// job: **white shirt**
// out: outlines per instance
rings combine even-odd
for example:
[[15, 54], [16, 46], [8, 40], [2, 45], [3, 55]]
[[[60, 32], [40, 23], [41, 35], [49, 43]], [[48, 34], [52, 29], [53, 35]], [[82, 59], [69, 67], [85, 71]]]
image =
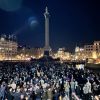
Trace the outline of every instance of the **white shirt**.
[[11, 85], [12, 89], [16, 89], [16, 84], [13, 82]]
[[83, 88], [83, 92], [84, 94], [88, 94], [88, 88], [86, 84]]
[[88, 93], [91, 93], [91, 83], [88, 81], [86, 84], [88, 89]]

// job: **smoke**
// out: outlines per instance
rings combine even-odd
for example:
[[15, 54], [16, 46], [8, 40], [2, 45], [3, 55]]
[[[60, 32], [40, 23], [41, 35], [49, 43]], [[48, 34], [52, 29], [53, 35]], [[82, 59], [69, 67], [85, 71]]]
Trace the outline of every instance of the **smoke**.
[[0, 0], [0, 7], [2, 10], [9, 11], [14, 11], [18, 10], [21, 6], [23, 0]]
[[35, 17], [31, 16], [32, 17], [29, 17], [26, 23], [20, 28], [11, 35], [17, 35], [21, 33], [23, 33], [23, 31], [27, 31], [25, 30], [29, 29], [33, 30], [37, 27], [38, 23], [37, 19]]
[[38, 22], [36, 18], [34, 17], [29, 17], [28, 22], [29, 26], [32, 28], [37, 26]]

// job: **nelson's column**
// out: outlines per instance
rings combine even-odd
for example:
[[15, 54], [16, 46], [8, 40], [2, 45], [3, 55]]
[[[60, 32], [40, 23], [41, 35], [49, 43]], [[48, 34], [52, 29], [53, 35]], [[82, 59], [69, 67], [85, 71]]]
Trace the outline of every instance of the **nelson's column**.
[[50, 15], [48, 11], [48, 8], [46, 7], [44, 15], [45, 19], [45, 43], [44, 52], [44, 56], [49, 56], [50, 50], [51, 49], [49, 45], [49, 19]]

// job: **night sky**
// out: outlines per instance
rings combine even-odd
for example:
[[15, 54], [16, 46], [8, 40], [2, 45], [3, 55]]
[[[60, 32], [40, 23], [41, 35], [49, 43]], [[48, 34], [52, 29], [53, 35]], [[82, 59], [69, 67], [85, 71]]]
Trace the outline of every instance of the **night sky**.
[[60, 47], [65, 47], [69, 50], [73, 50], [76, 44], [80, 46], [84, 45], [85, 44], [89, 44], [93, 43], [94, 40], [100, 40], [100, 5], [99, 0], [0, 0], [0, 34], [16, 34], [17, 36], [18, 43], [22, 45], [26, 45], [32, 47], [43, 47], [44, 45], [44, 14], [46, 5], [47, 5], [49, 10], [50, 16], [50, 45], [53, 49], [57, 49]]

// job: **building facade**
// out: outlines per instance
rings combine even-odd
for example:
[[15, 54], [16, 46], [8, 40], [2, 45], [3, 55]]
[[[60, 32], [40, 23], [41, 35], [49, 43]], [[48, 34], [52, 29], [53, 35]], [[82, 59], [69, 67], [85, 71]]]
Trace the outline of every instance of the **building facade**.
[[95, 59], [99, 57], [100, 57], [100, 41], [93, 41], [95, 42], [91, 45], [85, 45], [84, 48], [85, 54], [87, 57], [88, 58], [95, 58]]
[[86, 57], [87, 58], [92, 58], [93, 49], [93, 45], [86, 45], [84, 46], [84, 50]]
[[77, 46], [75, 49], [74, 61], [75, 60], [85, 60], [86, 58], [84, 48], [80, 47]]
[[18, 45], [15, 41], [8, 39], [7, 39], [3, 37], [1, 37], [0, 40], [0, 59], [3, 60], [9, 60], [17, 54], [17, 49]]
[[23, 56], [21, 57], [26, 59], [27, 58], [36, 58], [37, 59], [43, 56], [44, 50], [44, 48], [37, 48], [39, 47], [31, 48], [27, 48], [23, 47], [22, 49], [18, 50], [18, 55], [21, 56]]
[[95, 52], [100, 53], [100, 41], [94, 41], [94, 46], [93, 44], [94, 51], [97, 51]]
[[59, 48], [57, 52], [56, 54], [55, 52], [55, 58], [60, 58], [60, 60], [71, 60], [71, 53], [67, 52], [65, 48]]

